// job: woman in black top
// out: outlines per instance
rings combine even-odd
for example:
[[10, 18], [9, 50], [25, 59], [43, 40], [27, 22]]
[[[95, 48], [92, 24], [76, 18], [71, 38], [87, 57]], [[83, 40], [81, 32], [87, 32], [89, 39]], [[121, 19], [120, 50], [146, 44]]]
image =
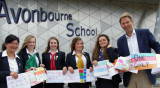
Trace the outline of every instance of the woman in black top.
[[[39, 55], [39, 53], [35, 51], [36, 42], [36, 38], [32, 35], [28, 35], [25, 39], [20, 50], [18, 54], [23, 60], [23, 68], [25, 69], [25, 73], [26, 72], [30, 71], [39, 67], [44, 67], [43, 63], [42, 65], [41, 63]], [[43, 83], [39, 83], [41, 84], [38, 84], [34, 86], [30, 87], [33, 88], [43, 88]]]
[[[79, 37], [77, 37], [73, 39], [71, 45], [71, 52], [67, 54], [66, 65], [66, 66], [71, 73], [74, 73], [74, 69], [90, 69], [90, 71], [91, 73], [93, 69], [91, 63], [89, 54], [87, 52], [83, 52], [83, 48], [84, 48], [82, 39]], [[70, 83], [68, 84], [69, 88], [89, 88], [90, 85], [92, 85], [88, 82], [84, 83]]]
[[18, 77], [18, 73], [22, 73], [23, 71], [23, 66], [22, 66], [23, 64], [21, 58], [18, 57], [15, 53], [19, 46], [19, 38], [17, 36], [10, 34], [12, 35], [8, 35], [5, 40], [4, 45], [3, 43], [2, 48], [3, 52], [0, 52], [0, 88], [7, 88], [7, 85], [6, 76], [13, 76], [13, 78], [17, 79]]
[[[47, 47], [46, 49], [42, 55], [42, 61], [45, 66], [47, 70], [62, 70], [65, 65], [65, 52], [61, 51], [60, 52], [59, 46], [59, 42], [57, 38], [55, 37], [51, 37], [48, 41]], [[45, 83], [45, 88], [54, 88], [52, 87], [57, 88], [63, 88], [64, 84], [65, 83]]]
[[[96, 65], [98, 61], [109, 60], [109, 62], [114, 63], [114, 60], [118, 58], [118, 53], [117, 49], [110, 46], [109, 43], [110, 41], [108, 36], [104, 34], [102, 34], [98, 36], [93, 52], [93, 57], [92, 55], [93, 63], [92, 61], [93, 65]], [[120, 75], [118, 73], [116, 76], [115, 74], [112, 78], [112, 80], [109, 79], [97, 78], [96, 84], [96, 88], [119, 88], [119, 84], [121, 81]]]

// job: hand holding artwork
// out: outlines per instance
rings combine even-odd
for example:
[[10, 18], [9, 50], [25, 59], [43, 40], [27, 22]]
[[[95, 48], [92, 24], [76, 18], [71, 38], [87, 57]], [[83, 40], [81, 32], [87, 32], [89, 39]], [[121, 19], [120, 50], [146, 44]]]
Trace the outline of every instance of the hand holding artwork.
[[65, 67], [63, 67], [63, 74], [64, 76], [67, 72], [67, 68]]
[[119, 71], [126, 72], [127, 72], [129, 71], [125, 68], [123, 68]]
[[44, 64], [40, 64], [40, 67], [45, 67], [45, 65]]
[[34, 67], [29, 68], [31, 69], [26, 69], [25, 72], [31, 71], [32, 70], [36, 70], [36, 68]]
[[69, 65], [68, 70], [71, 71], [69, 72], [73, 74], [74, 73], [74, 69], [70, 66]]
[[91, 72], [93, 72], [93, 67], [90, 67], [89, 70]]
[[99, 65], [98, 64], [97, 60], [95, 60], [91, 63], [95, 66]]
[[31, 67], [30, 70], [36, 70], [36, 68], [35, 67]]
[[15, 79], [19, 78], [18, 77], [18, 76], [17, 72], [11, 72], [10, 75], [11, 76]]

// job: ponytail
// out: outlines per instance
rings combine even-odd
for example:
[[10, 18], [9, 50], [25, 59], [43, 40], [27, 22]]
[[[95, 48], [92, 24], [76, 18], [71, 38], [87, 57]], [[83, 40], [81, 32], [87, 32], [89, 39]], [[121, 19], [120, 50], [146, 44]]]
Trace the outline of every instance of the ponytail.
[[6, 50], [6, 47], [4, 42], [2, 45], [2, 51]]

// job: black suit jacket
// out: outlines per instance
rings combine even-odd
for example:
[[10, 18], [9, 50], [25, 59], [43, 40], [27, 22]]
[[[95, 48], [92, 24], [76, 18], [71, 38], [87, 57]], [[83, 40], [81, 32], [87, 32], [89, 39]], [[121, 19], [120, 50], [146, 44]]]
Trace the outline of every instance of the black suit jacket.
[[[58, 58], [55, 59], [55, 61], [56, 70], [62, 70], [65, 65], [65, 52], [59, 51], [61, 52], [59, 52], [54, 56]], [[43, 53], [42, 56], [42, 62], [45, 66], [47, 70], [50, 70], [50, 53]]]
[[[72, 53], [68, 53], [67, 56], [66, 60], [66, 64], [67, 68], [70, 66], [74, 69], [78, 69], [76, 66], [76, 62], [75, 55], [72, 55]], [[86, 62], [87, 60], [86, 65], [87, 70], [88, 69], [90, 69], [88, 68], [92, 66], [89, 54], [86, 52], [83, 53], [83, 54], [86, 58]]]
[[[28, 55], [26, 51], [26, 49], [25, 49], [20, 52], [18, 54], [19, 57], [22, 58], [23, 62], [23, 69], [25, 70], [26, 61], [29, 59]], [[40, 59], [39, 54], [39, 53], [37, 51], [36, 56], [38, 57], [39, 63], [39, 67], [41, 63]]]
[[[11, 70], [10, 72], [9, 64], [7, 56], [6, 57], [2, 57], [2, 52], [0, 52], [0, 88], [7, 88], [7, 85], [6, 76], [10, 76]], [[22, 73], [23, 71], [23, 65], [22, 67], [23, 64], [22, 59], [17, 57], [16, 58], [16, 59], [18, 67], [19, 73]]]

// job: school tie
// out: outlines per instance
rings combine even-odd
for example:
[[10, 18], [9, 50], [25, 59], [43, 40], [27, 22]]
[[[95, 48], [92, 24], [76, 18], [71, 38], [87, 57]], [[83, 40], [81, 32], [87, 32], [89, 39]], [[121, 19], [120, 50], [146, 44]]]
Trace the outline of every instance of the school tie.
[[28, 54], [30, 57], [26, 62], [25, 69], [31, 69], [29, 68], [33, 67], [37, 68], [38, 66], [37, 67], [36, 57], [36, 53], [33, 55], [32, 55], [28, 53]]
[[99, 57], [98, 61], [103, 61], [103, 52], [101, 50], [99, 53]]
[[75, 57], [76, 55], [78, 57], [78, 61], [76, 67], [79, 69], [84, 69], [84, 63], [82, 59], [82, 57], [83, 53], [80, 55], [75, 54]]
[[57, 53], [52, 54], [50, 51], [51, 58], [50, 62], [50, 66], [51, 70], [56, 70], [55, 62], [54, 58], [56, 54]]

